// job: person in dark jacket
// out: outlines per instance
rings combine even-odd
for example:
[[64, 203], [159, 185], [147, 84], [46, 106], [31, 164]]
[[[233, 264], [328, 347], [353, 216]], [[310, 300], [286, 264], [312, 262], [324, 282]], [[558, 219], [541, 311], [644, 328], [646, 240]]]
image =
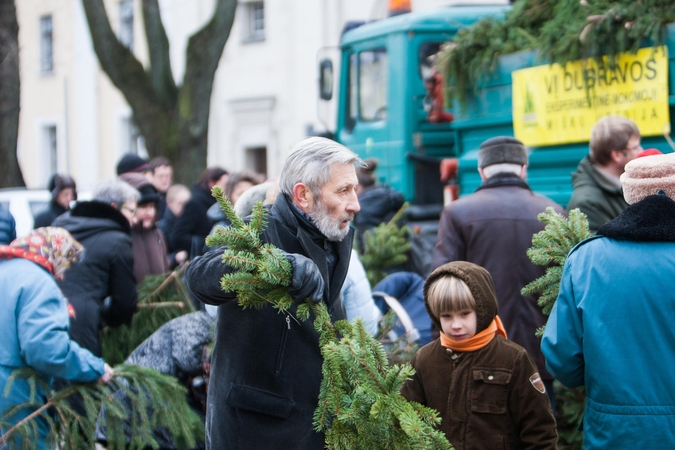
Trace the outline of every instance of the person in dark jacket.
[[374, 172], [377, 167], [377, 159], [371, 158], [364, 161], [367, 166], [359, 168], [357, 172], [359, 183], [357, 190], [361, 210], [356, 215], [354, 221], [354, 225], [357, 231], [359, 244], [363, 249], [364, 233], [382, 223], [387, 222], [397, 213], [404, 203], [404, 198], [402, 193], [386, 185], [376, 183], [376, 179]]
[[628, 205], [624, 198], [619, 177], [624, 171], [626, 163], [636, 158], [642, 150], [641, 143], [641, 136], [636, 124], [631, 120], [623, 117], [613, 116], [606, 116], [599, 120], [593, 127], [589, 144], [590, 152], [579, 164], [576, 172], [572, 173], [573, 193], [567, 207], [567, 211], [578, 208], [588, 216], [590, 232], [595, 233], [601, 225], [618, 216]]
[[127, 173], [120, 176], [120, 179], [126, 182], [139, 191], [140, 195], [136, 209], [136, 223], [131, 227], [132, 247], [134, 262], [134, 275], [137, 283], [142, 282], [145, 277], [149, 275], [165, 274], [170, 270], [169, 259], [167, 252], [167, 245], [163, 233], [156, 225], [157, 210], [160, 197], [157, 190], [146, 177], [138, 173]]
[[13, 241], [16, 237], [16, 224], [14, 218], [8, 209], [0, 205], [0, 245], [7, 245]]
[[152, 184], [156, 189], [160, 197], [157, 209], [157, 217], [160, 218], [164, 217], [167, 204], [166, 201], [166, 193], [173, 183], [173, 168], [170, 161], [167, 158], [159, 156], [150, 160], [148, 164], [149, 171], [147, 176]]
[[212, 167], [204, 170], [200, 176], [198, 183], [193, 186], [191, 198], [185, 206], [183, 213], [176, 221], [169, 239], [170, 243], [170, 252], [187, 251], [191, 257], [200, 255], [204, 246], [204, 240], [210, 231], [212, 226], [207, 216], [207, 211], [216, 201], [211, 192], [212, 187], [217, 185], [225, 189], [229, 176], [227, 171], [218, 167]]
[[71, 202], [77, 200], [76, 184], [72, 177], [65, 175], [54, 174], [50, 180], [48, 188], [51, 192], [51, 199], [47, 208], [36, 216], [34, 222], [34, 228], [45, 227], [50, 226], [57, 217], [69, 210]]
[[672, 323], [675, 298], [672, 281], [675, 276], [675, 153], [637, 158], [626, 164], [621, 180], [625, 199], [629, 205], [619, 216], [601, 226], [595, 236], [580, 243], [570, 252], [564, 265], [559, 293], [548, 320], [541, 344], [548, 368], [561, 383], [570, 388], [585, 385], [587, 395], [583, 420], [583, 449], [675, 449], [675, 392], [672, 388], [672, 374], [675, 369], [675, 328]]
[[525, 348], [536, 363], [554, 404], [552, 384], [553, 378], [545, 369], [545, 364], [535, 332], [547, 321], [534, 296], [524, 297], [520, 291], [527, 284], [545, 273], [546, 268], [532, 263], [526, 253], [532, 244], [532, 236], [543, 229], [545, 225], [536, 218], [548, 207], [553, 207], [557, 213], [564, 213], [563, 209], [550, 199], [533, 193], [525, 180], [528, 161], [527, 148], [519, 141], [511, 137], [496, 137], [487, 140], [481, 144], [478, 154], [478, 170], [483, 181], [475, 193], [450, 203], [442, 212], [432, 266], [437, 267], [452, 261], [469, 261], [486, 268], [494, 280], [501, 318], [511, 340]]
[[[86, 256], [82, 261], [71, 268], [59, 285], [70, 304], [70, 332], [73, 340], [96, 355], [101, 356], [99, 332], [104, 322], [111, 326], [118, 326], [130, 321], [136, 307], [137, 299], [136, 284], [133, 272], [133, 260], [131, 232], [131, 226], [137, 222], [135, 215], [139, 194], [137, 190], [121, 180], [111, 180], [97, 185], [93, 190], [93, 201], [79, 202], [72, 210], [57, 218], [54, 225], [65, 228], [84, 246]], [[110, 296], [109, 303], [104, 300]]]
[[492, 279], [485, 269], [473, 263], [459, 261], [446, 264], [436, 269], [427, 279], [424, 286], [425, 305], [434, 323], [441, 331], [440, 337], [417, 352], [410, 363], [417, 372], [403, 386], [401, 393], [405, 398], [437, 410], [442, 418], [439, 427], [456, 450], [513, 448], [550, 450], [556, 449], [557, 437], [556, 426], [544, 385], [531, 358], [523, 348], [508, 340], [497, 313], [498, 306]]
[[[203, 302], [219, 306], [218, 328], [211, 369], [206, 420], [207, 449], [288, 449], [319, 450], [324, 448], [324, 435], [314, 430], [312, 423], [320, 389], [322, 360], [317, 333], [310, 321], [295, 321], [295, 306], [284, 316], [274, 308], [244, 309], [239, 306], [235, 294], [221, 291], [220, 278], [234, 270], [222, 262], [223, 249], [216, 249], [191, 262], [186, 271], [186, 281], [191, 291]], [[354, 165], [360, 163], [360, 159], [346, 147], [324, 138], [315, 137], [299, 142], [285, 162], [280, 178], [280, 194], [269, 209], [268, 224], [261, 237], [263, 242], [270, 243], [284, 251], [293, 268], [289, 294], [298, 302], [324, 302], [333, 321], [347, 318], [340, 293], [349, 266], [353, 233], [349, 225], [359, 207], [355, 190], [357, 182]]]

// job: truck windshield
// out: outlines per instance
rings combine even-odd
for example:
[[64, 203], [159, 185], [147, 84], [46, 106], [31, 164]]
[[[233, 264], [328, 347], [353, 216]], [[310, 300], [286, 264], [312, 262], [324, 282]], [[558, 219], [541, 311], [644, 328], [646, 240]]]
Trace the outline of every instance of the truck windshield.
[[359, 119], [364, 122], [381, 121], [386, 120], [387, 116], [387, 86], [388, 82], [387, 67], [388, 58], [385, 47], [376, 49], [359, 52], [358, 57], [358, 78], [354, 77], [351, 80], [358, 80], [358, 93]]

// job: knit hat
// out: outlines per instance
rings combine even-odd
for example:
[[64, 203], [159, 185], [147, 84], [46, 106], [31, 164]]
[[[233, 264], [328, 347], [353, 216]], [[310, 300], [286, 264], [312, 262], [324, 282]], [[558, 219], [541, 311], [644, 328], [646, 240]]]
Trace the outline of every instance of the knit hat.
[[506, 136], [499, 136], [486, 140], [481, 145], [478, 154], [478, 167], [483, 168], [491, 165], [504, 163], [521, 165], [522, 166], [527, 165], [528, 161], [528, 151], [522, 142], [512, 137]]
[[428, 302], [428, 292], [431, 285], [439, 278], [449, 276], [454, 276], [465, 282], [469, 288], [476, 304], [477, 325], [476, 330], [477, 333], [487, 328], [494, 319], [498, 311], [498, 303], [496, 297], [493, 280], [491, 276], [487, 270], [480, 266], [466, 261], [455, 261], [443, 265], [434, 270], [426, 279], [423, 290], [424, 294], [424, 302], [431, 319], [438, 329], [442, 329], [439, 319], [433, 314]]
[[118, 176], [125, 173], [132, 172], [143, 172], [149, 170], [149, 166], [148, 161], [142, 158], [137, 155], [131, 153], [127, 153], [119, 160], [116, 171]]
[[660, 150], [653, 148], [648, 148], [650, 149], [645, 149], [638, 153], [636, 157], [638, 158], [648, 156], [663, 154]]
[[675, 153], [670, 153], [661, 155], [654, 155], [647, 157], [637, 158], [627, 163], [625, 167], [625, 172], [621, 175], [620, 179], [622, 186], [625, 200], [630, 204], [636, 203], [648, 196], [658, 194], [661, 190], [670, 198], [675, 200]]
[[151, 203], [158, 203], [160, 200], [160, 196], [157, 190], [145, 176], [139, 173], [135, 173], [123, 173], [119, 178], [132, 186], [140, 193], [140, 197], [137, 203], [139, 206]]
[[48, 185], [48, 189], [51, 191], [52, 201], [56, 201], [56, 199], [61, 191], [67, 188], [72, 188], [74, 192], [74, 196], [73, 200], [77, 200], [76, 184], [73, 178], [67, 175], [54, 174], [50, 179]]

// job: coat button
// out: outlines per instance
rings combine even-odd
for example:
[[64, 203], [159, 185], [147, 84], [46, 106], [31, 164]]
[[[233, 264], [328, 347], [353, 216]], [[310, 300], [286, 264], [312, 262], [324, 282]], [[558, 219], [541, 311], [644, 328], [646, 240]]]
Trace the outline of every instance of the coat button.
[[494, 379], [494, 376], [490, 375], [488, 376], [488, 380], [490, 380], [490, 381]]
[[457, 358], [459, 356], [456, 354], [452, 354], [451, 359], [453, 359], [453, 360]]

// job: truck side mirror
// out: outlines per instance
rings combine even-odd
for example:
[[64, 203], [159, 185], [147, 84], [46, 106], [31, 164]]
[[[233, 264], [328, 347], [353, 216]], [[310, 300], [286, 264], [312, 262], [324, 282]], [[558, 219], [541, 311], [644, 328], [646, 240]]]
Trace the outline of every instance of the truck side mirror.
[[319, 69], [319, 94], [321, 99], [327, 101], [332, 99], [333, 89], [333, 64], [331, 60], [327, 59], [320, 60]]

